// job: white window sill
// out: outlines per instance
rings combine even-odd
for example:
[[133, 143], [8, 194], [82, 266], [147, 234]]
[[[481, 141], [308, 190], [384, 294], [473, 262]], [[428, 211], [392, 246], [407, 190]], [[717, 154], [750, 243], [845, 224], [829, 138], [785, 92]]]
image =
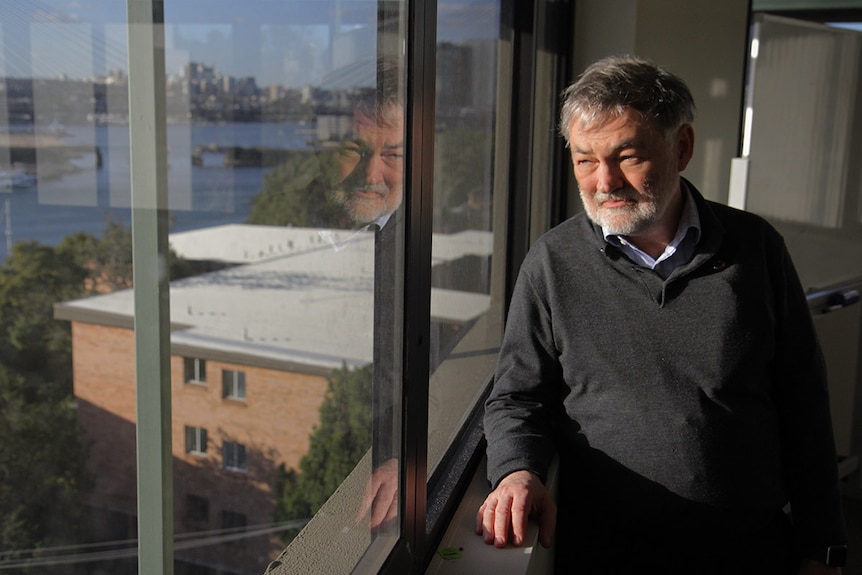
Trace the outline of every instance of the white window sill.
[[[492, 573], [496, 575], [548, 575], [553, 573], [553, 550], [543, 548], [538, 542], [538, 525], [532, 519], [529, 524], [525, 543], [520, 547], [507, 547], [501, 550], [485, 544], [480, 536], [475, 535], [475, 519], [477, 511], [490, 490], [486, 477], [486, 463], [483, 457], [449, 525], [427, 570], [425, 575], [474, 575], [478, 573]], [[557, 478], [557, 466], [553, 465], [549, 472], [548, 487], [555, 493]], [[441, 556], [441, 550], [457, 549], [457, 558], [445, 559]]]

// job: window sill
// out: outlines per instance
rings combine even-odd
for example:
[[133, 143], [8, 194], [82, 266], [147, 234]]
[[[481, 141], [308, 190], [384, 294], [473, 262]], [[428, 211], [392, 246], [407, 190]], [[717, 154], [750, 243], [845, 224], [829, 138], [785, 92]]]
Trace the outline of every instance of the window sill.
[[[469, 486], [464, 494], [427, 570], [425, 575], [471, 575], [477, 573], [493, 573], [497, 575], [544, 575], [553, 573], [553, 550], [543, 548], [538, 542], [538, 525], [533, 519], [529, 522], [525, 544], [520, 547], [509, 547], [498, 549], [484, 543], [481, 537], [474, 533], [476, 513], [490, 490], [486, 477], [486, 462], [483, 458], [476, 471]], [[556, 493], [557, 466], [553, 465], [549, 472], [548, 485], [552, 492]], [[447, 549], [457, 550], [456, 558], [444, 559], [440, 552]]]

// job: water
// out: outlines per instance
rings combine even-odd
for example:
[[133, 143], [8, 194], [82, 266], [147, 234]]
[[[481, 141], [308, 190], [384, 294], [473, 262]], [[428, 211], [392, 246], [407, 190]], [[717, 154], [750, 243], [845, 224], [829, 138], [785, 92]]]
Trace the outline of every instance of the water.
[[[66, 126], [62, 139], [66, 144], [99, 147], [104, 167], [97, 169], [95, 152], [72, 161], [81, 171], [54, 179], [44, 177], [48, 166], [37, 163], [39, 179], [34, 187], [0, 193], [0, 230], [7, 241], [0, 240], [0, 261], [7, 256], [7, 243], [32, 240], [54, 246], [71, 234], [82, 231], [101, 237], [108, 218], [130, 225], [131, 186], [130, 181], [129, 130], [127, 126]], [[257, 124], [186, 125], [168, 125], [168, 202], [172, 222], [171, 231], [184, 231], [225, 224], [244, 222], [249, 214], [252, 199], [262, 188], [269, 167], [228, 168], [221, 165], [221, 154], [204, 154], [203, 166], [191, 165], [193, 148], [210, 144], [295, 149], [306, 148], [308, 136], [300, 125], [283, 123], [261, 123]]]

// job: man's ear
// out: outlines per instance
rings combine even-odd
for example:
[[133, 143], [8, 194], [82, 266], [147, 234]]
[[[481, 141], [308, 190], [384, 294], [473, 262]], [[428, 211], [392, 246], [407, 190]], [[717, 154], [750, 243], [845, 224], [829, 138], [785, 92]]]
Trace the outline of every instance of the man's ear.
[[695, 138], [693, 128], [690, 124], [685, 124], [677, 130], [675, 137], [675, 153], [677, 154], [678, 170], [680, 173], [686, 168], [693, 155]]

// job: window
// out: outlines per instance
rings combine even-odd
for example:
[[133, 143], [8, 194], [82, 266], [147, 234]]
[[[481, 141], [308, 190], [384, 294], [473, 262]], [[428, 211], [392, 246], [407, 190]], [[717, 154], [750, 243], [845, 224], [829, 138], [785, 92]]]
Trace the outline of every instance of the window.
[[242, 444], [231, 441], [225, 441], [223, 444], [222, 455], [223, 453], [223, 465], [225, 469], [236, 471], [244, 471], [247, 469], [246, 464], [246, 447]]
[[207, 451], [207, 430], [201, 427], [185, 426], [185, 447], [186, 453], [192, 453], [201, 455], [205, 455]]
[[198, 358], [184, 358], [184, 381], [188, 383], [206, 383], [206, 361]]
[[246, 399], [245, 377], [245, 373], [241, 371], [231, 370], [222, 370], [223, 398], [242, 400]]
[[186, 521], [192, 524], [207, 524], [209, 521], [209, 500], [208, 498], [192, 494], [186, 494]]
[[247, 518], [245, 514], [226, 510], [221, 511], [221, 529], [243, 529], [247, 527]]
[[[473, 423], [499, 342], [509, 267], [507, 241], [510, 231], [509, 140], [533, 141], [532, 135], [512, 136], [512, 61], [506, 59], [512, 0], [440, 0], [437, 4], [402, 0], [212, 2], [196, 0], [121, 3], [97, 0], [74, 14], [59, 0], [44, 0], [36, 11], [25, 0], [11, 0], [15, 7], [0, 29], [0, 169], [12, 191], [1, 196], [9, 273], [22, 280], [23, 263], [40, 263], [79, 283], [56, 290], [35, 276], [32, 290], [45, 290], [46, 311], [18, 310], [21, 318], [55, 314], [57, 332], [37, 341], [71, 342], [45, 367], [44, 381], [72, 383], [79, 423], [92, 448], [66, 454], [96, 478], [82, 514], [99, 526], [120, 513], [125, 523], [105, 540], [121, 540], [140, 521], [140, 534], [168, 533], [175, 516], [199, 528], [209, 522], [210, 507], [225, 527], [247, 527], [242, 544], [223, 554], [213, 545], [206, 557], [167, 538], [141, 539], [139, 572], [164, 572], [154, 561], [165, 554], [193, 569], [205, 564], [221, 571], [263, 572], [274, 557], [310, 556], [339, 564], [321, 572], [373, 572], [408, 548], [427, 552], [447, 496], [441, 492], [461, 476], [453, 450], [477, 438]], [[385, 168], [388, 197], [402, 197], [392, 214], [359, 225], [365, 206], [339, 203], [334, 195], [370, 164]], [[382, 477], [404, 488], [392, 502], [393, 515], [380, 530], [356, 519], [366, 486]], [[299, 528], [306, 530], [286, 551], [277, 536]], [[296, 493], [308, 499], [289, 511], [275, 505]], [[386, 136], [378, 150], [363, 119]], [[392, 96], [399, 104], [375, 109], [373, 100]], [[323, 462], [314, 481], [297, 472]], [[247, 402], [246, 376], [254, 380], [254, 402]], [[223, 459], [204, 458], [211, 440]], [[206, 384], [209, 371], [217, 385], [175, 385], [170, 381]]]

